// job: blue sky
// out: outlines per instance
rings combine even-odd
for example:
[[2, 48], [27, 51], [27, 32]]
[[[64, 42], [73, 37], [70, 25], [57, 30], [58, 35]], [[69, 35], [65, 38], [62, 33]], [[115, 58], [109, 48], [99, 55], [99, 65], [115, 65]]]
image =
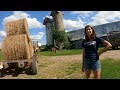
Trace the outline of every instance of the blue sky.
[[[32, 39], [38, 40], [41, 45], [45, 45], [46, 43], [46, 30], [44, 24], [43, 26], [43, 21], [45, 17], [53, 18], [50, 16], [50, 12], [52, 11], [0, 11], [0, 48], [2, 43], [2, 42], [6, 35], [5, 27], [4, 25], [8, 22], [14, 20], [20, 19], [22, 18], [26, 18], [28, 23], [31, 40]], [[120, 19], [120, 11], [62, 11], [64, 14], [64, 26], [66, 31], [78, 30], [79, 29], [83, 28], [87, 25], [89, 24], [93, 26], [103, 24], [112, 22], [117, 21], [119, 21]]]

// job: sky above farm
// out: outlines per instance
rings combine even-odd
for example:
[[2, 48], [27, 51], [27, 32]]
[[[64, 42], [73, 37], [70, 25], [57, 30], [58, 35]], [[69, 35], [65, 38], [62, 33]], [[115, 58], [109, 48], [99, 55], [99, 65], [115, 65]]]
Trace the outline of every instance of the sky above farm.
[[[6, 35], [5, 24], [10, 21], [14, 20], [23, 19], [21, 18], [26, 18], [26, 19], [28, 23], [29, 30], [31, 39], [33, 40], [37, 40], [38, 41], [40, 45], [46, 45], [46, 29], [44, 24], [43, 26], [43, 21], [45, 17], [53, 18], [50, 16], [50, 12], [52, 11], [0, 11], [0, 48], [2, 44], [3, 39], [7, 36]], [[94, 26], [102, 24], [109, 23], [113, 22], [118, 21], [120, 20], [120, 11], [62, 11], [64, 14], [64, 25], [66, 32], [77, 30], [83, 28], [87, 25], [89, 24], [90, 25]]]

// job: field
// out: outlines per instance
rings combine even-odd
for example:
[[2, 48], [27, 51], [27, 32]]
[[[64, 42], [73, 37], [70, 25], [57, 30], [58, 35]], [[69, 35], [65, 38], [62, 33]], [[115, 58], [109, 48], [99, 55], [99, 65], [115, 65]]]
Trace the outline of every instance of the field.
[[[83, 50], [65, 50], [63, 51], [59, 51], [56, 53], [50, 52], [52, 51], [40, 52], [39, 55], [39, 61], [38, 65], [39, 71], [37, 75], [28, 75], [24, 73], [22, 73], [17, 76], [7, 75], [3, 77], [0, 78], [5, 79], [85, 79], [85, 75], [84, 74], [81, 70], [82, 51]], [[100, 56], [101, 64], [101, 79], [120, 79], [120, 50], [109, 50]], [[4, 59], [3, 58], [1, 53], [0, 56], [0, 60]]]

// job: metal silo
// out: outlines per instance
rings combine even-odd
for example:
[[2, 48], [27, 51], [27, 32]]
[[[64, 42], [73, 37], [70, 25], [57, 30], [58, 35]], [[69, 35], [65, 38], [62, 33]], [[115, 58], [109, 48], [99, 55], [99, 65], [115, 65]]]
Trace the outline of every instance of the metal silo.
[[47, 18], [47, 16], [44, 20], [43, 25], [47, 26], [46, 27], [46, 45], [49, 46], [53, 46], [54, 42], [53, 41], [53, 34], [52, 30], [53, 24], [53, 19]]
[[[63, 13], [60, 11], [51, 11], [51, 14], [49, 14], [53, 17], [55, 28], [56, 31], [64, 31], [65, 30], [64, 27], [63, 17]], [[64, 43], [56, 40], [55, 43], [56, 46], [58, 46], [58, 49], [62, 49], [64, 47]]]
[[64, 31], [64, 27], [63, 18], [63, 13], [60, 11], [52, 11], [50, 15], [52, 16], [55, 24], [55, 29], [58, 31]]

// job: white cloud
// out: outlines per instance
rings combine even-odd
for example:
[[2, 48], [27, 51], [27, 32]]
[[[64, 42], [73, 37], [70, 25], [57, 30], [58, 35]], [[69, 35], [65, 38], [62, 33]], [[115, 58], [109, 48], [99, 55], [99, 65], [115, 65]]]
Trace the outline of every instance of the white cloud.
[[48, 16], [47, 14], [47, 16], [42, 19], [45, 19], [46, 17], [52, 19], [54, 18], [52, 16]]
[[41, 43], [38, 43], [38, 46], [41, 46]]
[[4, 36], [5, 37], [6, 36], [6, 32], [2, 30], [1, 32], [0, 30], [0, 36]]
[[[84, 25], [85, 23], [88, 24], [93, 25], [93, 26], [107, 23], [116, 21], [120, 20], [120, 11], [98, 11], [100, 12], [96, 11], [98, 12], [94, 11], [72, 11], [71, 14], [79, 14], [79, 17], [78, 15], [77, 20], [79, 20], [83, 19], [84, 21]], [[88, 17], [91, 18], [93, 20], [91, 22], [87, 23], [86, 21]], [[96, 16], [89, 17], [91, 15], [96, 12], [97, 14], [96, 15], [94, 14]]]
[[35, 28], [43, 28], [44, 27], [42, 23], [41, 23], [35, 18], [27, 18], [28, 25], [30, 29]]
[[68, 30], [65, 30], [65, 32], [68, 32]]
[[99, 13], [98, 11], [98, 15], [97, 13], [95, 17], [92, 18], [94, 19], [98, 18], [111, 19], [112, 20], [116, 18], [117, 17], [119, 17], [120, 19], [120, 11], [100, 11]]
[[84, 27], [84, 22], [82, 20], [74, 21], [69, 19], [67, 20], [64, 19], [64, 23], [66, 31], [67, 30], [76, 30]]
[[36, 35], [32, 35], [30, 36], [32, 40], [41, 40], [43, 37], [44, 33], [42, 32], [40, 32]]
[[78, 14], [83, 17], [87, 17], [93, 13], [95, 11], [73, 11], [69, 13], [74, 14]]
[[39, 32], [39, 34], [42, 38], [44, 34], [43, 32]]
[[95, 16], [90, 19], [93, 19], [93, 21], [87, 24], [98, 25], [108, 23], [111, 21], [114, 22], [112, 21], [116, 21], [116, 18], [120, 18], [120, 11], [99, 11]]
[[13, 15], [16, 17], [21, 18], [29, 18], [30, 16], [30, 15], [22, 11], [13, 11]]
[[31, 39], [34, 40], [41, 40], [42, 37], [39, 35], [31, 35]]
[[87, 24], [90, 25], [94, 26], [103, 24], [108, 23], [109, 23], [107, 20], [103, 19], [96, 19], [91, 22]]
[[71, 11], [71, 14], [88, 14], [94, 12], [92, 11]]
[[4, 25], [8, 22], [15, 20], [22, 19], [22, 18], [26, 18], [26, 21], [27, 19], [29, 29], [36, 28], [42, 28], [45, 26], [35, 18], [31, 18], [30, 15], [22, 11], [13, 11], [13, 15], [11, 15], [7, 17], [4, 18], [2, 24], [3, 22], [3, 26]]
[[5, 17], [2, 22], [4, 26], [7, 22], [9, 22], [13, 20], [17, 20], [17, 17], [16, 17], [12, 15], [11, 16]]

